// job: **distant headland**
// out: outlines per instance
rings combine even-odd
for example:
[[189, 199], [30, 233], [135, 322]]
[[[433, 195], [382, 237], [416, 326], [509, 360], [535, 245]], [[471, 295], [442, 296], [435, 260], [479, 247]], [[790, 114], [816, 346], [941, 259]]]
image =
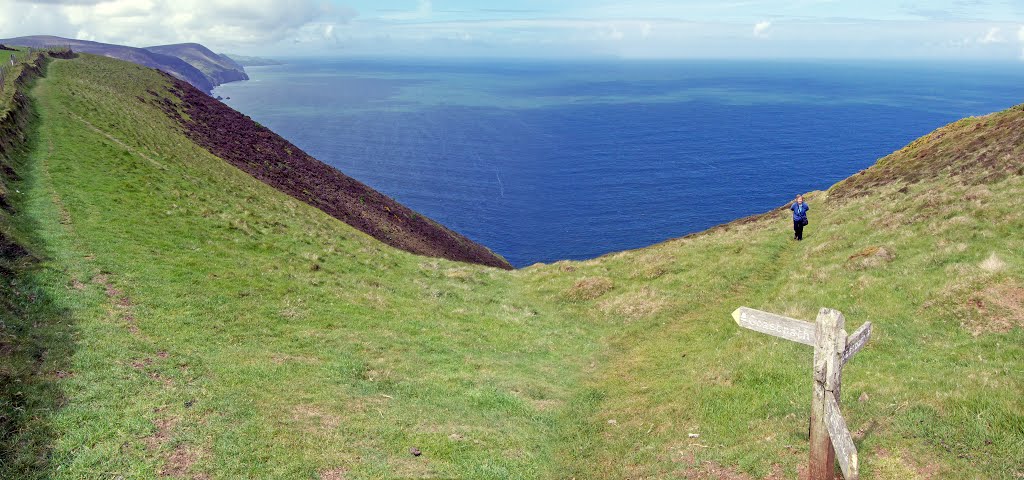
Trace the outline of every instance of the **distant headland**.
[[51, 36], [40, 35], [0, 39], [0, 44], [21, 45], [36, 48], [42, 48], [58, 46], [68, 46], [76, 52], [100, 55], [123, 60], [164, 71], [179, 79], [185, 81], [208, 94], [220, 84], [249, 79], [242, 64], [225, 55], [216, 53], [201, 44], [189, 43], [156, 46], [141, 48]]
[[285, 65], [285, 63], [278, 60], [268, 58], [253, 56], [248, 56], [231, 53], [226, 53], [225, 55], [239, 64], [244, 67], [269, 66]]

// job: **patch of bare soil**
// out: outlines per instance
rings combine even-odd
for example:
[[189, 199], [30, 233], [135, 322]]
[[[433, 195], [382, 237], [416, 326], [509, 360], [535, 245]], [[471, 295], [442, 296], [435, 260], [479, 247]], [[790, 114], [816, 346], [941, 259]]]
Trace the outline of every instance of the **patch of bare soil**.
[[[684, 472], [683, 478], [690, 480], [754, 480], [754, 477], [730, 467], [725, 467], [714, 462], [706, 462], [690, 468]], [[772, 472], [767, 476], [763, 478], [766, 480], [782, 480], [786, 478], [780, 465], [773, 465]]]
[[[102, 286], [109, 300], [116, 306], [122, 309], [126, 309], [132, 306], [133, 304], [129, 296], [116, 288], [110, 280], [108, 275], [102, 273], [92, 278], [92, 283]], [[124, 311], [121, 316], [130, 332], [135, 335], [140, 335], [141, 333], [134, 315], [129, 311]]]
[[196, 452], [184, 445], [178, 445], [166, 460], [164, 465], [160, 471], [160, 475], [166, 477], [186, 477], [196, 479], [203, 479], [208, 477], [205, 475], [192, 475], [192, 466], [198, 461], [199, 456]]
[[257, 179], [346, 223], [389, 245], [417, 254], [508, 269], [513, 268], [507, 261], [484, 247], [411, 210], [405, 206], [312, 157], [270, 130], [185, 82], [169, 76], [169, 93], [182, 101], [180, 105], [152, 91], [150, 101], [179, 123], [187, 136], [210, 152]]
[[169, 440], [171, 436], [171, 433], [179, 421], [177, 418], [171, 417], [154, 420], [154, 425], [157, 430], [151, 435], [143, 439], [143, 443], [151, 450], [157, 450]]
[[[173, 451], [165, 457], [164, 463], [158, 474], [163, 477], [188, 478], [201, 480], [209, 477], [205, 474], [192, 472], [192, 468], [201, 456], [201, 451], [184, 444], [175, 447]], [[153, 434], [144, 438], [143, 442], [149, 451], [158, 452], [171, 440], [173, 431], [180, 421], [175, 417], [155, 419], [154, 424], [157, 430]]]
[[336, 469], [327, 470], [320, 472], [320, 480], [347, 480], [347, 475], [348, 469], [344, 468], [334, 468]]
[[996, 285], [991, 285], [970, 297], [968, 301], [968, 306], [973, 312], [969, 316], [965, 326], [976, 336], [987, 333], [1006, 333], [1017, 327], [1024, 328], [1024, 288], [1017, 284], [1004, 282]]

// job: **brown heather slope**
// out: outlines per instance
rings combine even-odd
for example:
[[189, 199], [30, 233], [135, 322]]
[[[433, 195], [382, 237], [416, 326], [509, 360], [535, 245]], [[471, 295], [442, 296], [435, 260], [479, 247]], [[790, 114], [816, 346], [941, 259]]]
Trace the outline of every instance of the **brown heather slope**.
[[506, 260], [488, 249], [408, 208], [387, 196], [319, 161], [275, 133], [200, 91], [189, 84], [168, 75], [170, 82], [168, 93], [181, 100], [178, 104], [155, 92], [151, 92], [152, 98], [143, 100], [156, 103], [171, 117], [179, 122], [188, 137], [212, 153], [263, 182], [293, 197], [305, 202], [391, 246], [417, 254], [507, 269], [513, 268]]
[[[1024, 175], [1024, 103], [1002, 111], [976, 117], [968, 117], [944, 126], [914, 141], [903, 148], [880, 159], [873, 165], [833, 185], [827, 192], [826, 201], [835, 202], [868, 195], [880, 187], [893, 184], [902, 186], [901, 193], [905, 193], [908, 185], [945, 177], [964, 185], [978, 185], [997, 182], [1011, 175]], [[769, 211], [741, 218], [684, 236], [683, 238], [696, 238], [777, 216], [788, 209], [791, 202]], [[662, 243], [677, 241], [672, 239]]]
[[834, 185], [828, 192], [830, 198], [844, 198], [860, 196], [871, 192], [875, 187], [895, 183], [913, 184], [925, 180], [943, 177], [953, 178], [965, 185], [992, 183], [1012, 175], [1024, 175], [1024, 103], [1006, 110], [978, 117], [969, 117], [940, 128], [916, 140], [905, 147], [881, 159], [874, 165]]

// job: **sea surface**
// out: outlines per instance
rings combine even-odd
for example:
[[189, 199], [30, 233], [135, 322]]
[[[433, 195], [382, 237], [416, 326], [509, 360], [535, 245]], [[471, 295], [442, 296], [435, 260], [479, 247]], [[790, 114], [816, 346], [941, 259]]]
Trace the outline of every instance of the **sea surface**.
[[986, 114], [1024, 102], [1024, 64], [988, 64], [689, 61], [551, 61], [380, 59], [296, 60], [287, 65], [248, 68], [252, 81], [225, 84], [215, 91], [226, 103], [280, 134], [319, 159], [503, 255], [516, 266], [567, 259], [583, 259], [649, 245], [782, 205], [801, 192], [825, 189], [933, 129], [965, 116]]

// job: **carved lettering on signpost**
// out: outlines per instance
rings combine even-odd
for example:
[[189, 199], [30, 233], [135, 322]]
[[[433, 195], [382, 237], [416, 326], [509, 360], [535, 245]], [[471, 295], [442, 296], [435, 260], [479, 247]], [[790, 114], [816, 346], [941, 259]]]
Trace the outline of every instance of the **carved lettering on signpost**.
[[848, 337], [845, 349], [842, 356], [842, 362], [844, 365], [858, 352], [866, 345], [871, 336], [872, 328], [871, 322], [865, 322], [860, 328]]
[[733, 317], [740, 326], [763, 333], [814, 347], [815, 337], [815, 324], [748, 308], [742, 307], [733, 312]]

